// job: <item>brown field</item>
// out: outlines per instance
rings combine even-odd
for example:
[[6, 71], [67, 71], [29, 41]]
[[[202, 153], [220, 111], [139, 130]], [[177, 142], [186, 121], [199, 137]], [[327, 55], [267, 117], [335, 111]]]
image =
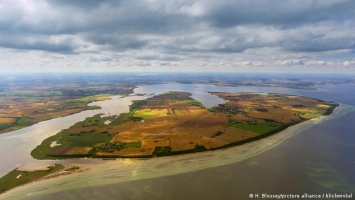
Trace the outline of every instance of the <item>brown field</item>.
[[15, 123], [16, 122], [16, 118], [12, 118], [0, 117], [0, 123], [8, 124]]
[[153, 138], [154, 139], [145, 138], [142, 142], [141, 148], [150, 148], [154, 149], [156, 147], [160, 147], [169, 146], [170, 144], [170, 143], [169, 139], [161, 139], [155, 138], [157, 139]]
[[291, 110], [283, 110], [271, 108], [270, 109], [269, 107], [268, 112], [262, 112], [255, 110], [248, 112], [246, 116], [253, 118], [266, 119], [270, 119], [284, 124], [288, 124], [293, 122], [300, 121], [301, 119], [295, 111]]
[[96, 156], [101, 157], [121, 157], [125, 158], [140, 157], [149, 157], [153, 156], [154, 148], [131, 148], [127, 149], [122, 149], [119, 151], [115, 151], [111, 153], [104, 152], [100, 152], [96, 153]]
[[80, 155], [84, 156], [88, 155], [92, 148], [86, 147], [57, 147], [53, 149], [48, 155], [53, 156], [80, 156]]

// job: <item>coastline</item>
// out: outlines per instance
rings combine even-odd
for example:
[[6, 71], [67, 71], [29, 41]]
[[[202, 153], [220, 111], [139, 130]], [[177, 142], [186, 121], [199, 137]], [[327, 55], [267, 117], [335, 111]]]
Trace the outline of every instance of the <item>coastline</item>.
[[[77, 111], [70, 113], [45, 119], [44, 120], [33, 123], [24, 126], [16, 127], [18, 126], [9, 127], [11, 128], [9, 129], [14, 128], [13, 130], [9, 130], [5, 129], [0, 130], [0, 134], [4, 134], [9, 133], [15, 131], [16, 131], [29, 127], [39, 123], [54, 119], [59, 118], [65, 117], [68, 116], [79, 113], [84, 111], [93, 110], [100, 110], [101, 108], [100, 106], [94, 105], [88, 105], [97, 102], [108, 100], [110, 100], [113, 96], [117, 96], [118, 95], [108, 95], [108, 99], [98, 100], [94, 101], [90, 101], [86, 103], [86, 107]], [[122, 96], [124, 96], [119, 94], [118, 96]]]
[[[16, 197], [16, 191], [24, 191], [31, 192], [32, 186], [36, 189], [33, 194], [40, 192], [40, 188], [44, 187], [45, 183], [61, 182], [70, 184], [68, 186], [56, 188], [52, 191], [59, 191], [68, 188], [74, 188], [87, 187], [95, 185], [104, 185], [141, 179], [144, 179], [179, 174], [197, 170], [225, 165], [241, 161], [261, 153], [276, 146], [285, 140], [299, 133], [315, 124], [328, 120], [334, 117], [338, 117], [354, 110], [354, 107], [342, 104], [339, 104], [330, 115], [320, 117], [305, 121], [289, 127], [282, 131], [265, 138], [250, 142], [245, 144], [218, 150], [208, 151], [177, 156], [171, 156], [148, 159], [122, 159], [101, 161], [100, 167], [88, 164], [83, 164], [89, 168], [81, 173], [74, 173], [69, 176], [58, 176], [39, 182], [33, 182], [20, 187], [15, 188], [10, 191], [0, 195], [0, 199], [8, 197]], [[106, 180], [96, 180], [105, 173], [105, 177], [112, 175], [113, 177]], [[140, 176], [131, 176], [133, 172]], [[149, 165], [149, 170], [144, 167]], [[135, 170], [132, 169], [132, 165], [135, 166]], [[119, 165], [124, 164], [124, 166]]]
[[[30, 184], [59, 177], [62, 176], [70, 175], [70, 174], [83, 172], [85, 169], [82, 168], [77, 166], [70, 165], [64, 166], [60, 164], [55, 164], [48, 166], [42, 170], [34, 170], [30, 171], [24, 170], [19, 170], [18, 168], [9, 173], [17, 173], [16, 180], [15, 186], [11, 186], [10, 188], [1, 188], [1, 189], [6, 191], [0, 191], [0, 195], [4, 194], [16, 188]], [[49, 171], [54, 171], [52, 172]], [[42, 175], [39, 174], [44, 174]]]

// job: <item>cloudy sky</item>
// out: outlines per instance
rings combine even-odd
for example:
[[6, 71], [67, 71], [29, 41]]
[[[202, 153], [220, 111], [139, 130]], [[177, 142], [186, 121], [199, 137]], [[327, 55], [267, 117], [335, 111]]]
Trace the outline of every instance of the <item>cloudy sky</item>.
[[237, 72], [326, 72], [355, 73], [355, 1], [351, 0], [257, 0], [253, 1], [241, 0], [107, 0], [100, 1], [88, 0], [0, 0], [0, 67], [2, 72], [71, 71], [198, 71]]

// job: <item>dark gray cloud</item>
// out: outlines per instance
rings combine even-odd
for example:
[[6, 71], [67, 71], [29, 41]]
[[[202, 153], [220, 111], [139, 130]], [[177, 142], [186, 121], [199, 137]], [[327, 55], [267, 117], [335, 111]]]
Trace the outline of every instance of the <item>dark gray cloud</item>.
[[102, 5], [104, 4], [108, 4], [114, 6], [119, 5], [120, 1], [118, 0], [51, 0], [47, 2], [56, 7], [58, 6], [61, 7], [71, 8], [83, 10], [90, 10], [98, 8]]
[[148, 61], [153, 60], [170, 61], [177, 61], [182, 60], [179, 57], [170, 55], [151, 54], [149, 55], [139, 55], [135, 56], [136, 59], [141, 60], [146, 60]]
[[349, 0], [312, 0], [308, 1], [288, 0], [281, 1], [275, 0], [258, 0], [254, 1], [236, 0], [176, 0], [172, 1], [158, 0], [153, 1], [143, 0], [105, 0], [101, 1], [91, 0], [69, 0], [15, 1], [5, 0], [0, 3], [0, 11], [2, 15], [0, 19], [0, 47], [8, 48], [70, 53], [75, 54], [79, 53], [108, 51], [113, 52], [124, 52], [133, 50], [154, 52], [163, 55], [142, 54], [133, 58], [140, 60], [150, 60], [175, 61], [184, 60], [177, 56], [170, 55], [193, 56], [197, 53], [201, 54], [208, 53], [240, 53], [249, 49], [266, 48], [272, 48], [281, 50], [285, 52], [314, 52], [333, 51], [346, 49], [354, 51], [355, 45], [354, 27], [355, 23], [355, 1]]
[[114, 33], [103, 33], [101, 34], [91, 33], [88, 35], [84, 36], [84, 38], [91, 42], [102, 46], [106, 48], [104, 49], [118, 50], [123, 51], [121, 50], [139, 49], [147, 45], [148, 41], [140, 38], [134, 35], [128, 35], [126, 34], [122, 35]]
[[270, 25], [277, 26], [281, 28], [291, 28], [297, 25], [308, 24], [328, 20], [341, 20], [345, 18], [354, 17], [355, 1], [336, 1], [318, 0], [302, 1], [294, 0], [272, 1], [268, 0], [244, 1], [226, 0], [228, 1], [210, 1], [206, 6], [206, 12], [209, 13], [203, 16], [203, 17], [210, 21], [214, 26], [221, 27], [231, 27], [239, 25], [248, 24]]
[[69, 39], [52, 40], [45, 37], [41, 38], [37, 36], [29, 35], [6, 35], [0, 34], [0, 46], [2, 47], [15, 49], [28, 50], [38, 50], [52, 52], [63, 53], [67, 54], [69, 53], [73, 53], [75, 47], [73, 46], [73, 42]]
[[301, 41], [297, 43], [292, 43], [287, 45], [287, 50], [290, 50], [296, 52], [315, 52], [330, 51], [334, 50], [351, 49], [355, 50], [355, 43], [353, 39], [352, 40], [346, 40], [336, 39], [334, 40], [323, 40], [305, 41]]

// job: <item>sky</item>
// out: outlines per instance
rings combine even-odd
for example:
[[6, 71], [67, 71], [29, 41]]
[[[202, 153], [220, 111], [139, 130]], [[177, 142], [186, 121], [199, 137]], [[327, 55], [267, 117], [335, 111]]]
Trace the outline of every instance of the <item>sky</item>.
[[332, 73], [355, 73], [355, 1], [349, 0], [235, 0], [77, 0], [0, 0], [0, 67], [2, 72], [142, 72], [257, 72]]

